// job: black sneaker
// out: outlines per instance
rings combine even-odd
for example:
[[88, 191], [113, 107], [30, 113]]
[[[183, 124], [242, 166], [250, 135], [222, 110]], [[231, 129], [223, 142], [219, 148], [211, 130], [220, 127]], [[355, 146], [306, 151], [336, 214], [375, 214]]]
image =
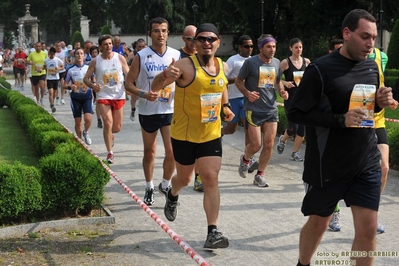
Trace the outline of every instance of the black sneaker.
[[165, 197], [166, 198], [167, 198], [167, 194], [170, 188], [170, 185], [168, 188], [164, 189], [162, 187], [162, 182], [161, 182], [158, 187], [158, 191], [164, 195]]
[[177, 206], [179, 205], [178, 201], [171, 201], [166, 195], [166, 201], [164, 209], [164, 213], [166, 218], [170, 221], [174, 221], [176, 219], [178, 212]]
[[227, 238], [220, 232], [216, 229], [213, 229], [211, 233], [208, 234], [206, 241], [204, 245], [204, 248], [214, 249], [221, 248], [226, 248], [230, 245], [229, 244], [228, 238]]
[[144, 202], [147, 206], [151, 206], [155, 203], [154, 198], [154, 189], [152, 188], [147, 188], [145, 192], [144, 201]]
[[101, 119], [98, 119], [97, 127], [99, 128], [103, 128], [102, 121]]

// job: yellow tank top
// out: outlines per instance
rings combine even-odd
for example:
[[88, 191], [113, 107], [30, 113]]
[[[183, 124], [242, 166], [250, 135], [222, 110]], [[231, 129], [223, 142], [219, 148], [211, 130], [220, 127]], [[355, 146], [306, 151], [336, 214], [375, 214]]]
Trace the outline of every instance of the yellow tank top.
[[174, 101], [174, 112], [171, 127], [171, 137], [178, 140], [187, 141], [195, 143], [201, 143], [213, 140], [221, 137], [221, 120], [220, 115], [222, 94], [227, 85], [227, 78], [224, 72], [223, 61], [219, 58], [215, 58], [219, 66], [219, 72], [215, 75], [208, 74], [200, 65], [196, 54], [189, 57], [193, 63], [195, 68], [195, 76], [192, 82], [185, 87], [180, 87], [176, 82]]
[[[384, 82], [384, 75], [382, 69], [381, 53], [379, 49], [378, 48], [374, 48], [375, 54], [375, 59], [374, 59], [378, 66], [380, 79], [380, 87], [383, 86]], [[385, 128], [385, 119], [384, 115], [385, 113], [385, 109], [383, 109], [379, 112], [374, 114], [375, 128]]]

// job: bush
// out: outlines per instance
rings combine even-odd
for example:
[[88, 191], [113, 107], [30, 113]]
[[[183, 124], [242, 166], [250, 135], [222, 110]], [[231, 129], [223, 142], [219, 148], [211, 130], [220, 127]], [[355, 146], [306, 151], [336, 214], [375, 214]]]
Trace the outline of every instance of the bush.
[[277, 135], [284, 134], [284, 132], [288, 126], [288, 121], [286, 115], [285, 110], [283, 106], [278, 106], [278, 113], [279, 121], [277, 127]]
[[[48, 156], [44, 157], [40, 160], [40, 165], [43, 181], [43, 197], [45, 204], [45, 209], [49, 211], [63, 210], [65, 214], [78, 214], [79, 210], [86, 210], [90, 209], [94, 206], [98, 206], [104, 201], [104, 187], [108, 182], [110, 178], [109, 174], [102, 166], [99, 160], [93, 156], [89, 156], [88, 151], [81, 149], [75, 149], [75, 144], [63, 143], [61, 149], [56, 148], [56, 152]], [[73, 151], [68, 153], [60, 152], [60, 150], [69, 150]]]
[[5, 88], [1, 88], [4, 89], [11, 90], [11, 84], [9, 82], [8, 83], [4, 77], [0, 77], [0, 84]]
[[387, 64], [387, 68], [392, 68], [399, 69], [399, 23], [399, 19], [397, 19], [395, 23], [395, 25], [392, 31], [388, 48], [387, 54], [389, 59]]
[[19, 161], [12, 165], [3, 162], [0, 165], [0, 223], [6, 223], [11, 219], [16, 218], [21, 215], [27, 215], [42, 209], [41, 208], [42, 199], [41, 195], [40, 174], [38, 170], [34, 167], [22, 165]]
[[386, 77], [388, 76], [392, 76], [398, 78], [399, 78], [399, 69], [385, 69], [385, 72], [384, 73]]
[[101, 28], [101, 32], [100, 35], [107, 35], [105, 34], [111, 35], [111, 31], [108, 25], [106, 25]]
[[386, 122], [386, 127], [388, 135], [390, 149], [389, 152], [389, 158], [390, 164], [392, 168], [396, 168], [399, 167], [399, 148], [398, 150], [399, 144], [399, 125], [398, 123]]
[[83, 46], [84, 48], [84, 40], [82, 35], [80, 31], [75, 31], [75, 33], [73, 35], [71, 42], [74, 47], [75, 43], [80, 42], [82, 48]]
[[64, 132], [56, 131], [48, 131], [43, 137], [41, 143], [41, 150], [43, 155], [45, 156], [54, 153], [58, 145], [62, 143], [74, 142], [75, 140], [74, 136], [72, 134]]
[[42, 143], [44, 136], [49, 132], [47, 131], [52, 131], [65, 132], [65, 130], [52, 116], [48, 114], [46, 115], [39, 115], [37, 118], [33, 119], [28, 127], [28, 130], [29, 136], [37, 152], [42, 155], [44, 154], [42, 148]]
[[393, 87], [396, 82], [398, 79], [398, 77], [388, 76], [386, 76], [384, 81], [385, 85], [385, 86], [389, 87]]

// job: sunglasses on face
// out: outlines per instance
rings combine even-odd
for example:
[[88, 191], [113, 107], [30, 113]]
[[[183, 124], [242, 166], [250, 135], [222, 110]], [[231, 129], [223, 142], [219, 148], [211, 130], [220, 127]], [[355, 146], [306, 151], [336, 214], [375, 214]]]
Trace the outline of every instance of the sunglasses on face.
[[194, 42], [192, 41], [194, 41], [194, 37], [188, 36], [184, 36], [184, 38], [188, 41]]
[[242, 45], [242, 47], [244, 47], [246, 49], [253, 49], [253, 45]]
[[209, 36], [207, 37], [203, 36], [199, 36], [195, 38], [197, 40], [202, 43], [203, 43], [207, 42], [211, 44], [212, 43], [218, 40], [218, 38], [216, 37]]

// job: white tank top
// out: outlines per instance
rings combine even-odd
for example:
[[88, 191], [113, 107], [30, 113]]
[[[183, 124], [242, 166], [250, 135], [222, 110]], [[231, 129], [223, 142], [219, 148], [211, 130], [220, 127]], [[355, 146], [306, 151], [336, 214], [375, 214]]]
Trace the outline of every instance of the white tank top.
[[[139, 60], [139, 73], [136, 82], [136, 86], [142, 90], [150, 91], [152, 82], [155, 76], [160, 73], [171, 64], [173, 58], [177, 61], [180, 57], [180, 52], [174, 48], [168, 47], [163, 55], [159, 55], [150, 47], [148, 47], [138, 52]], [[174, 101], [175, 83], [173, 83], [158, 92], [158, 97], [157, 101], [149, 101], [140, 97], [139, 104], [139, 114], [143, 115], [164, 114], [168, 114], [173, 113]]]
[[125, 99], [124, 81], [124, 77], [122, 68], [122, 64], [120, 62], [118, 54], [113, 52], [112, 58], [109, 60], [103, 59], [101, 55], [96, 57], [96, 71], [95, 69], [96, 82], [101, 86], [101, 90], [97, 94], [97, 99]]

